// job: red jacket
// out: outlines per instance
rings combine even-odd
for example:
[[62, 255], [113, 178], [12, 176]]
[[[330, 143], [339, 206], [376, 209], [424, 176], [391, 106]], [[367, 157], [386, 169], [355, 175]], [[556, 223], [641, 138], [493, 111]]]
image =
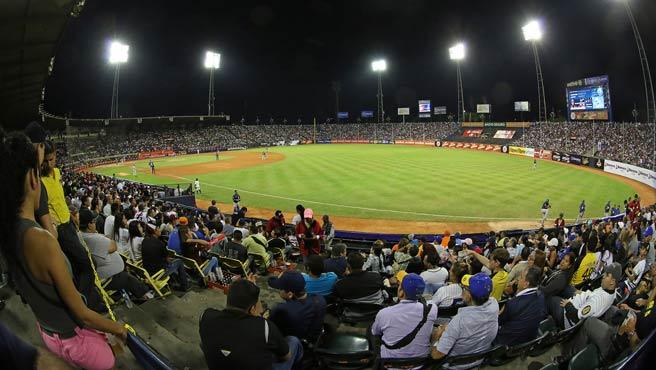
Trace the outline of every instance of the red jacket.
[[312, 221], [310, 228], [307, 227], [304, 220], [296, 224], [296, 234], [299, 244], [300, 251], [303, 256], [308, 256], [310, 253], [310, 249], [312, 250], [312, 254], [320, 254], [321, 249], [320, 245], [320, 241], [323, 231], [319, 223], [315, 220]]
[[266, 229], [265, 229], [268, 234], [271, 234], [272, 230], [277, 229], [281, 230], [283, 229], [285, 224], [285, 220], [283, 216], [280, 220], [275, 217], [271, 217], [268, 221], [266, 225]]

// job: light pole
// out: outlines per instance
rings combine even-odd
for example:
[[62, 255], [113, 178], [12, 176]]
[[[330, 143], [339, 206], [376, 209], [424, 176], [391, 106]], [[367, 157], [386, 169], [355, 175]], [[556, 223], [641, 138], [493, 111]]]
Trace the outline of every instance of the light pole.
[[128, 59], [129, 45], [125, 45], [118, 41], [112, 41], [109, 46], [108, 59], [109, 63], [115, 66], [111, 105], [110, 112], [110, 118], [119, 118], [118, 98], [120, 69], [120, 65], [127, 62]]
[[460, 63], [465, 57], [465, 47], [464, 43], [459, 43], [448, 49], [449, 51], [450, 59], [456, 61], [457, 71], [457, 99], [458, 103], [457, 107], [458, 115], [458, 122], [461, 123], [464, 118], [464, 97], [462, 79], [461, 71], [460, 67]]
[[525, 40], [530, 42], [534, 57], [538, 88], [538, 121], [543, 122], [547, 120], [546, 107], [546, 101], [543, 77], [541, 65], [538, 51], [537, 44], [542, 38], [543, 32], [540, 23], [534, 20], [525, 25], [522, 29]]
[[[378, 79], [377, 102], [377, 115], [378, 119], [377, 124], [383, 123], [384, 121], [384, 105], [383, 101], [382, 80], [382, 72], [386, 71], [387, 65], [385, 59], [380, 59], [372, 62], [371, 64], [372, 70], [378, 74]], [[374, 140], [377, 140], [377, 125], [376, 125], [375, 129]]]
[[220, 60], [221, 54], [210, 51], [207, 51], [206, 53], [204, 65], [207, 70], [208, 68], [210, 72], [209, 79], [208, 106], [208, 116], [214, 116], [214, 103], [215, 99], [214, 92], [214, 71], [220, 68]]

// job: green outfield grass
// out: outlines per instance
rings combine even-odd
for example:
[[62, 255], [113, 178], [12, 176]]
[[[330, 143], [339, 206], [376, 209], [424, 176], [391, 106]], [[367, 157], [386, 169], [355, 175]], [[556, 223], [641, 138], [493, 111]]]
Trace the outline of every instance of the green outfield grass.
[[[536, 220], [539, 215], [539, 209], [545, 198], [549, 198], [553, 206], [550, 216], [556, 217], [558, 212], [565, 212], [566, 218], [575, 219], [581, 199], [585, 199], [588, 206], [586, 217], [601, 216], [606, 201], [619, 202], [635, 192], [629, 185], [603, 175], [548, 161], [539, 161], [538, 170], [533, 170], [532, 159], [495, 153], [425, 147], [374, 145], [338, 145], [334, 144], [271, 148], [270, 151], [285, 154], [285, 160], [260, 166], [191, 176], [176, 179], [142, 174], [132, 177], [130, 166], [114, 166], [98, 168], [94, 171], [107, 175], [126, 173], [129, 180], [158, 184], [193, 181], [196, 176], [201, 181], [203, 193], [200, 198], [215, 199], [223, 203], [231, 203], [232, 190], [239, 189], [243, 204], [252, 207], [292, 210], [298, 202], [315, 209], [317, 213], [368, 218], [437, 221]], [[157, 168], [215, 161], [213, 153], [172, 158], [154, 158]], [[136, 162], [139, 169], [148, 169], [148, 160]]]

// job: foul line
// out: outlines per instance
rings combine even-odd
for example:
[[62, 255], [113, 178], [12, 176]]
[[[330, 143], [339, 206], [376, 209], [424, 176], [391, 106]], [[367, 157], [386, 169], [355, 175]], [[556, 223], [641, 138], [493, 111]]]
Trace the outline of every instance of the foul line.
[[[335, 207], [370, 211], [388, 213], [392, 213], [412, 215], [436, 217], [469, 219], [486, 221], [484, 220], [528, 221], [539, 221], [539, 217], [530, 219], [522, 218], [485, 217], [473, 216], [464, 216], [440, 214], [406, 211], [362, 207], [339, 204], [287, 197], [250, 191], [211, 183], [200, 183], [205, 185], [223, 189], [233, 189], [238, 190], [243, 193], [278, 199], [294, 201], [301, 203], [309, 203]], [[167, 176], [192, 182], [195, 180], [174, 175], [167, 175]]]

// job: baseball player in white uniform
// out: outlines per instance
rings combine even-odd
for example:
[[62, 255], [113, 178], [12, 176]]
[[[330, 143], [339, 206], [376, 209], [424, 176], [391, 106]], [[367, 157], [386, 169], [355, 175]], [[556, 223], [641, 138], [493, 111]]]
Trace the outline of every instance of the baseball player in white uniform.
[[199, 181], [197, 177], [194, 182], [194, 192], [200, 194], [201, 192], [201, 186]]

